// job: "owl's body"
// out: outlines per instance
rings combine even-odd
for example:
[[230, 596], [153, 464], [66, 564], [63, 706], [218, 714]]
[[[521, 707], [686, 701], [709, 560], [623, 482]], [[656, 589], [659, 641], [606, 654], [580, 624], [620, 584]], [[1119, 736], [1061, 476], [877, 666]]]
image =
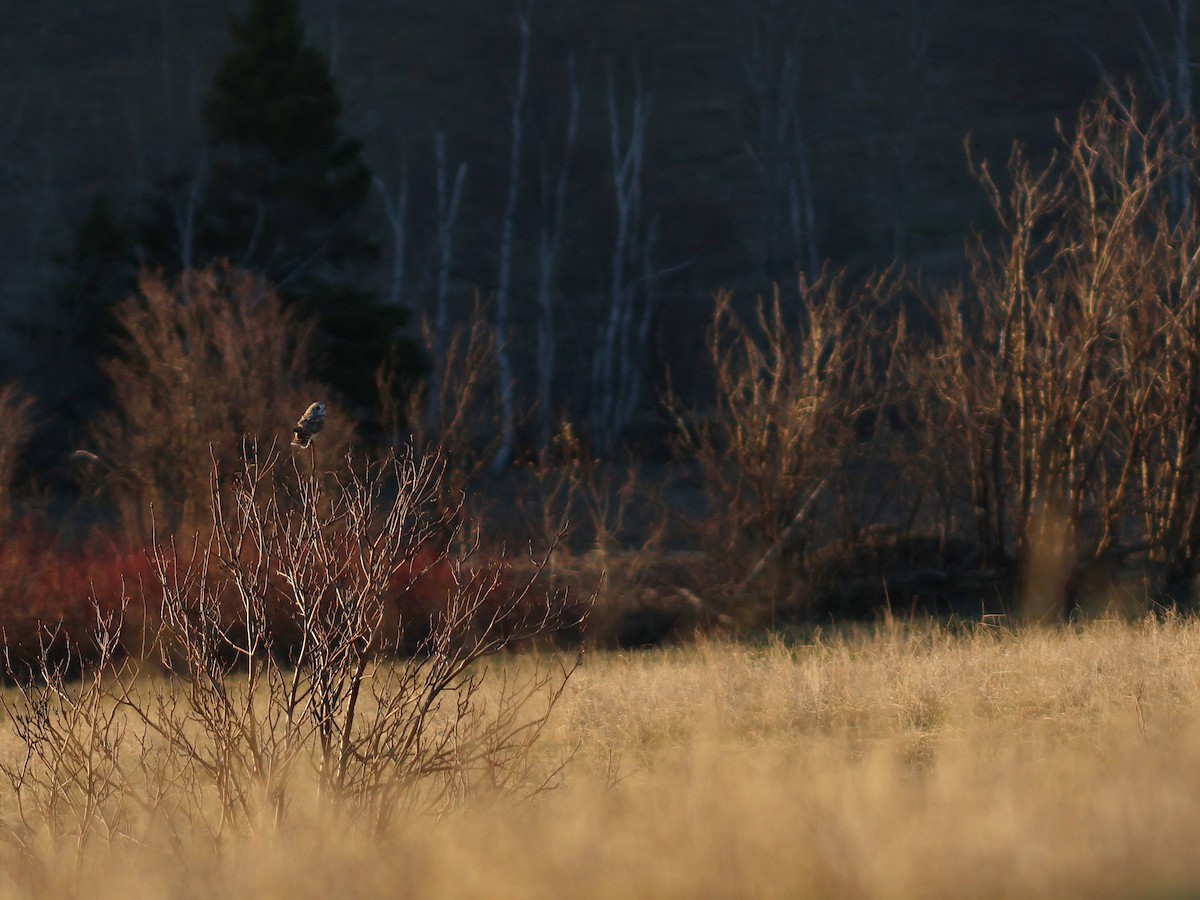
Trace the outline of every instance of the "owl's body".
[[312, 438], [322, 430], [325, 421], [326, 411], [325, 403], [317, 401], [311, 404], [298, 421], [293, 431], [292, 445], [301, 448], [306, 448], [310, 445]]

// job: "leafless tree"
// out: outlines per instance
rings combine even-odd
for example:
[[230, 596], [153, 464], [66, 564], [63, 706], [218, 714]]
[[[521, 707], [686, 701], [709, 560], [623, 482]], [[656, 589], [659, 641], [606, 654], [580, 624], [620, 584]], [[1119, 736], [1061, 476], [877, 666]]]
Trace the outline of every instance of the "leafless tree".
[[429, 406], [426, 412], [426, 426], [436, 433], [440, 426], [439, 411], [435, 398], [442, 396], [442, 383], [445, 377], [446, 355], [450, 329], [449, 293], [451, 272], [453, 261], [453, 242], [463, 187], [467, 173], [466, 162], [459, 163], [452, 187], [447, 181], [445, 133], [439, 130], [435, 145], [437, 172], [437, 277], [430, 345], [431, 372], [429, 378]]
[[1083, 110], [1072, 132], [1063, 134], [1064, 154], [1043, 167], [1032, 166], [1018, 147], [1009, 162], [1004, 189], [985, 164], [976, 168], [1006, 238], [999, 247], [980, 242], [966, 290], [942, 293], [932, 306], [941, 331], [939, 343], [921, 353], [913, 379], [938, 399], [925, 413], [952, 480], [961, 473], [969, 482], [979, 544], [989, 565], [1015, 559], [1019, 571], [1027, 574], [1053, 543], [1057, 583], [1041, 585], [1047, 607], [1061, 609], [1074, 566], [1112, 554], [1149, 548], [1151, 559], [1194, 565], [1196, 498], [1191, 469], [1200, 429], [1192, 405], [1197, 394], [1195, 265], [1199, 248], [1193, 210], [1173, 221], [1169, 186], [1174, 172], [1190, 155], [1177, 150], [1194, 144], [1195, 136], [1180, 135], [1163, 115], [1144, 117], [1135, 105], [1111, 98]]
[[330, 72], [336, 76], [340, 74], [339, 67], [342, 55], [343, 41], [341, 8], [340, 0], [328, 0], [318, 3], [310, 1], [307, 5], [307, 17], [310, 23], [308, 31], [317, 33], [316, 43], [323, 46], [323, 51], [328, 59]]
[[[258, 434], [286, 433], [301, 410], [328, 391], [307, 379], [311, 326], [284, 310], [272, 288], [258, 277], [223, 265], [201, 270], [190, 270], [172, 282], [147, 272], [140, 280], [138, 294], [117, 307], [116, 318], [124, 333], [115, 356], [101, 365], [111, 384], [114, 409], [96, 418], [91, 429], [92, 448], [103, 463], [103, 485], [118, 509], [126, 533], [133, 537], [149, 534], [151, 509], [156, 511], [159, 528], [194, 527], [207, 518], [209, 454], [226, 463], [237, 455], [241, 435], [249, 431]], [[335, 409], [315, 451], [323, 466], [339, 458], [351, 437], [352, 423]]]
[[557, 339], [555, 309], [558, 292], [557, 279], [566, 221], [566, 198], [571, 161], [578, 135], [580, 119], [581, 89], [573, 53], [567, 62], [568, 108], [563, 150], [556, 177], [552, 178], [548, 158], [543, 154], [540, 173], [541, 199], [537, 296], [538, 311], [537, 403], [540, 450], [548, 448], [554, 431], [555, 417], [553, 384], [557, 352]]
[[700, 532], [728, 610], [760, 614], [755, 598], [767, 598], [772, 617], [780, 600], [808, 601], [796, 596], [815, 548], [832, 539], [852, 540], [871, 523], [870, 516], [818, 529], [819, 513], [835, 508], [817, 501], [853, 492], [851, 482], [862, 477], [856, 465], [874, 439], [859, 436], [864, 419], [879, 427], [898, 381], [894, 358], [903, 341], [903, 330], [887, 316], [899, 289], [896, 277], [888, 272], [859, 285], [848, 285], [845, 273], [826, 272], [818, 282], [799, 281], [800, 310], [794, 319], [787, 313], [778, 291], [770, 303], [760, 302], [752, 318], [737, 315], [729, 292], [718, 296], [708, 348], [715, 375], [716, 395], [712, 406], [694, 411], [672, 400], [682, 453], [699, 464], [710, 505]]
[[[498, 390], [495, 333], [487, 309], [478, 296], [466, 319], [450, 328], [443, 353], [443, 376], [436, 381], [428, 379], [415, 390], [398, 382], [393, 372], [384, 366], [379, 372], [379, 393], [383, 401], [382, 418], [390, 433], [397, 436], [407, 431], [408, 441], [417, 451], [438, 456], [447, 462], [447, 470], [441, 482], [448, 496], [469, 498], [472, 516], [479, 519], [484, 492], [476, 490], [479, 477], [487, 470], [498, 443], [496, 415]], [[438, 424], [436, 430], [427, 426], [429, 410]], [[424, 335], [427, 348], [431, 346], [433, 337], [427, 327]]]
[[[1192, 27], [1190, 23], [1191, 0], [1155, 0], [1149, 3], [1124, 0], [1136, 28], [1138, 53], [1149, 84], [1160, 102], [1166, 107], [1172, 120], [1178, 125], [1186, 125], [1194, 121], [1194, 70], [1200, 61], [1194, 60]], [[1190, 202], [1192, 190], [1191, 178], [1186, 170], [1180, 169], [1174, 173], [1171, 181], [1172, 199], [1178, 212]]]
[[165, 189], [165, 197], [178, 238], [181, 271], [187, 271], [193, 268], [196, 259], [197, 221], [203, 199], [207, 176], [207, 162], [202, 159], [193, 165], [190, 175], [177, 179]]
[[[92, 657], [99, 660], [76, 686], [69, 683], [69, 666], [43, 654], [31, 673], [9, 665], [20, 687], [0, 700], [25, 755], [0, 767], [11, 783], [18, 812], [12, 835], [18, 842], [49, 830], [49, 839], [81, 854], [93, 837], [170, 851], [196, 832], [217, 838], [281, 824], [311, 785], [326, 812], [382, 831], [408, 811], [441, 812], [479, 794], [540, 789], [546, 776], [534, 772], [532, 753], [579, 655], [545, 655], [508, 667], [497, 655], [578, 622], [579, 607], [533, 587], [545, 556], [521, 568], [452, 551], [444, 527], [455, 520], [455, 510], [440, 506], [442, 462], [432, 456], [403, 455], [366, 468], [346, 460], [331, 492], [294, 457], [290, 462], [248, 440], [236, 478], [214, 471], [211, 526], [190, 542], [157, 542], [151, 583], [145, 587], [151, 622], [141, 659], [122, 653], [120, 615], [97, 615]], [[144, 670], [158, 663], [171, 677], [155, 677]]]
[[521, 170], [525, 125], [525, 113], [530, 54], [532, 42], [532, 22], [533, 0], [529, 0], [518, 11], [517, 16], [521, 42], [517, 78], [512, 103], [508, 184], [502, 216], [498, 279], [495, 306], [495, 321], [501, 404], [501, 439], [494, 461], [495, 469], [503, 469], [508, 465], [515, 451], [516, 437], [516, 383], [510, 344], [511, 318], [511, 285], [516, 236], [516, 213], [520, 194]]
[[636, 279], [630, 275], [631, 264], [639, 247], [638, 230], [642, 223], [642, 178], [650, 98], [644, 89], [640, 72], [635, 71], [633, 97], [629, 113], [628, 132], [624, 137], [613, 74], [609, 71], [606, 96], [608, 109], [612, 182], [617, 216], [612, 261], [608, 309], [601, 327], [593, 364], [591, 425], [596, 438], [609, 450], [613, 447], [624, 424], [620, 417], [620, 398], [630, 378], [640, 378], [644, 344], [639, 344], [639, 320], [651, 315], [646, 306], [639, 309]]
[[[513, 468], [513, 495], [521, 527], [536, 547], [553, 542], [556, 551], [549, 559], [546, 574], [551, 585], [593, 598], [582, 635], [590, 646], [611, 646], [633, 611], [670, 602], [670, 594], [681, 595], [673, 575], [664, 577], [664, 545], [668, 530], [668, 506], [662, 486], [647, 482], [637, 462], [623, 463], [596, 458], [570, 423], [564, 421], [534, 466]], [[693, 599], [684, 601], [696, 612]]]
[[807, 127], [801, 105], [803, 84], [801, 39], [805, 28], [805, 15], [799, 6], [791, 3], [742, 0], [738, 7], [742, 38], [737, 42], [741, 66], [752, 98], [755, 118], [745, 147], [758, 175], [760, 194], [760, 249], [767, 263], [782, 254], [814, 280], [819, 274], [820, 262]]
[[[398, 306], [402, 303], [405, 277], [407, 230], [407, 218], [409, 198], [409, 184], [407, 158], [402, 158], [400, 166], [399, 181], [394, 195], [380, 175], [373, 176], [373, 186], [383, 202], [385, 211], [392, 234], [391, 256], [392, 260], [389, 284], [388, 301], [391, 306]], [[439, 161], [439, 179], [445, 176], [440, 167], [443, 163]]]

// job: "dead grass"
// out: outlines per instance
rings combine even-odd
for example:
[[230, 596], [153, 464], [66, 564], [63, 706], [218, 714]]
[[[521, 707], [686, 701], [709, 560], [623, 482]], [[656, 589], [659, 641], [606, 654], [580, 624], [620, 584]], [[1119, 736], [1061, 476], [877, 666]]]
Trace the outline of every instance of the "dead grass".
[[[33, 844], [25, 856], [3, 849], [1, 892], [19, 896], [454, 896], [458, 897], [869, 896], [1091, 896], [1181, 894], [1200, 886], [1200, 866], [1192, 852], [1199, 837], [1200, 667], [1200, 622], [1171, 618], [1130, 624], [1099, 622], [1073, 629], [976, 627], [960, 632], [892, 623], [803, 645], [704, 643], [686, 648], [634, 654], [594, 654], [576, 674], [538, 751], [546, 767], [577, 747], [558, 789], [533, 801], [494, 799], [436, 818], [407, 818], [380, 835], [314, 810], [294, 816], [284, 829], [257, 828], [216, 843], [198, 839], [171, 851], [97, 846], [78, 863], [70, 845]], [[530, 660], [515, 656], [500, 666], [521, 668]], [[7, 737], [2, 752], [11, 758], [17, 749]]]

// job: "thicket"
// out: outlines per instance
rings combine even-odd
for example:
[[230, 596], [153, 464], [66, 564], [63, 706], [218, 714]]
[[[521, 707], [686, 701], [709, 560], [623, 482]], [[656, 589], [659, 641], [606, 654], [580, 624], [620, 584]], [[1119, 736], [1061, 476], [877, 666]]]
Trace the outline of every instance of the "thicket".
[[[1033, 166], [1018, 146], [1001, 171], [984, 162], [974, 167], [999, 223], [1000, 235], [973, 240], [969, 278], [940, 289], [895, 270], [859, 282], [831, 269], [752, 306], [725, 292], [717, 297], [708, 344], [714, 390], [709, 402], [668, 397], [679, 462], [659, 484], [617, 461], [599, 461], [586, 429], [566, 423], [546, 448], [526, 454], [506, 477], [491, 473], [499, 399], [496, 339], [481, 307], [467, 324], [444, 335], [445, 376], [413, 393], [399, 370], [382, 366], [377, 377], [388, 443], [447, 461], [440, 504], [460, 509], [458, 537], [494, 552], [530, 543], [558, 548], [546, 565], [548, 582], [591, 592], [605, 579], [591, 638], [613, 641], [623, 613], [659, 603], [679, 627], [709, 623], [760, 624], [784, 617], [859, 614], [895, 597], [958, 592], [970, 604], [987, 592], [1057, 615], [1067, 611], [1095, 572], [1112, 587], [1121, 572], [1140, 595], [1187, 602], [1200, 553], [1200, 487], [1194, 474], [1200, 431], [1200, 301], [1197, 285], [1200, 233], [1196, 209], [1174, 186], [1194, 173], [1195, 132], [1113, 97], [1084, 109], [1047, 165]], [[125, 336], [105, 366], [117, 408], [94, 423], [92, 451], [76, 459], [80, 477], [106, 497], [121, 522], [120, 556], [146, 545], [153, 525], [160, 538], [208, 531], [213, 496], [230, 494], [250, 434], [266, 448], [325, 387], [308, 380], [311, 325], [284, 309], [264, 280], [226, 265], [190, 272], [174, 282], [148, 274], [117, 315]], [[332, 402], [330, 423], [303, 461], [329, 491], [354, 433]], [[29, 406], [10, 394], [3, 457], [6, 498], [27, 431]], [[703, 508], [671, 508], [690, 472], [704, 497]]]
[[[345, 460], [333, 491], [309, 470], [306, 459], [249, 444], [227, 491], [218, 466], [213, 472], [208, 531], [156, 542], [150, 552], [150, 571], [125, 604], [96, 610], [86, 643], [68, 642], [66, 655], [42, 654], [20, 665], [8, 654], [8, 673], [19, 689], [0, 698], [24, 754], [0, 765], [13, 790], [17, 812], [2, 831], [7, 839], [31, 852], [46, 838], [83, 858], [92, 840], [172, 852], [197, 832], [214, 839], [284, 822], [297, 804], [310, 804], [380, 832], [411, 811], [438, 812], [481, 794], [540, 787], [529, 756], [579, 656], [546, 654], [489, 668], [486, 659], [577, 625], [586, 605], [534, 588], [545, 557], [517, 568], [496, 557], [478, 557], [460, 539], [460, 511], [442, 505], [444, 465], [437, 457], [401, 454], [376, 465]], [[140, 643], [124, 635], [124, 616], [135, 598], [141, 602]], [[436, 580], [441, 596], [431, 605], [417, 585]], [[72, 654], [88, 654], [81, 681]], [[171, 677], [145, 678], [147, 666]]]
[[831, 541], [852, 541], [877, 519], [881, 509], [872, 496], [884, 489], [863, 475], [876, 463], [888, 430], [885, 412], [895, 401], [899, 383], [896, 361], [906, 336], [902, 321], [893, 315], [901, 282], [889, 273], [850, 288], [843, 273], [826, 273], [812, 284], [802, 277], [789, 314], [778, 291], [769, 303], [760, 301], [751, 317], [736, 315], [730, 294], [719, 294], [709, 340], [709, 356], [715, 376], [715, 405], [695, 416], [678, 400], [673, 400], [682, 456], [697, 464], [709, 507], [698, 531], [718, 582], [712, 589], [721, 607], [753, 611], [756, 597], [768, 597], [772, 619], [778, 602], [798, 602], [810, 587], [803, 579], [817, 549]]
[[[1200, 214], [1174, 186], [1192, 170], [1197, 134], [1112, 97], [1084, 110], [1050, 163], [1034, 167], [1018, 147], [1002, 172], [976, 166], [1002, 235], [973, 242], [969, 278], [939, 291], [895, 270], [859, 282], [832, 269], [746, 308], [727, 292], [717, 296], [708, 344], [713, 376], [711, 403], [667, 397], [681, 471], [700, 488], [703, 509], [671, 510], [672, 485], [650, 485], [638, 466], [598, 459], [585, 432], [565, 422], [549, 445], [500, 477], [489, 464], [498, 447], [497, 344], [482, 314], [445, 338], [446, 376], [413, 394], [386, 365], [377, 374], [391, 446], [362, 450], [327, 387], [308, 379], [311, 325], [283, 307], [267, 281], [226, 264], [187, 272], [175, 281], [147, 273], [116, 315], [123, 335], [104, 369], [117, 400], [75, 462], [114, 518], [73, 549], [42, 525], [12, 489], [34, 427], [32, 401], [10, 385], [0, 390], [1, 614], [9, 691], [0, 697], [21, 753], [0, 763], [15, 802], [0, 835], [34, 859], [47, 842], [82, 859], [93, 845], [175, 851], [198, 830], [214, 840], [280, 825], [308, 806], [384, 834], [409, 812], [440, 812], [482, 794], [540, 790], [550, 773], [534, 751], [585, 645], [655, 640], [690, 627], [752, 627], [863, 611], [855, 592], [939, 589], [1002, 594], [1034, 617], [1065, 615], [1096, 568], [1136, 571], [1138, 602], [1188, 602], [1200, 555]], [[296, 415], [318, 397], [330, 403], [330, 421], [307, 451], [284, 443]]]
[[[0, 698], [23, 755], [1, 765], [16, 804], [0, 831], [20, 852], [36, 853], [46, 840], [82, 860], [94, 843], [173, 851], [197, 831], [214, 839], [284, 822], [296, 807], [312, 805], [379, 832], [412, 811], [439, 812], [480, 794], [540, 788], [549, 774], [531, 765], [532, 751], [579, 657], [575, 651], [551, 652], [564, 634], [577, 636], [588, 607], [587, 594], [567, 594], [542, 577], [557, 534], [541, 545], [479, 546], [480, 533], [439, 444], [390, 448], [371, 460], [350, 449], [352, 429], [325, 387], [308, 379], [310, 325], [284, 309], [269, 284], [252, 274], [221, 264], [169, 280], [144, 273], [137, 294], [121, 305], [119, 352], [103, 365], [118, 405], [94, 424], [92, 449], [75, 453], [74, 463], [117, 519], [74, 546], [38, 525], [30, 509], [6, 521], [0, 561], [4, 579], [4, 674], [14, 689]], [[30, 400], [9, 386], [0, 395], [10, 425], [0, 456], [7, 489], [31, 432]], [[292, 421], [315, 398], [329, 398], [329, 421], [308, 450], [286, 444]], [[540, 654], [487, 664], [489, 657], [531, 646]]]
[[1051, 608], [1059, 607], [1080, 567], [1135, 555], [1151, 567], [1157, 586], [1186, 583], [1196, 574], [1200, 488], [1194, 476], [1200, 432], [1200, 299], [1196, 268], [1200, 260], [1200, 228], [1194, 203], [1179, 205], [1169, 186], [1180, 175], [1195, 178], [1196, 131], [1111, 98], [1083, 111], [1059, 154], [1044, 168], [1033, 167], [1017, 147], [1002, 177], [982, 164], [977, 171], [1004, 234], [998, 244], [977, 243], [968, 282], [928, 300], [936, 332], [913, 347], [909, 381], [947, 510], [969, 506], [974, 540], [985, 565], [1015, 564], [1026, 580], [1023, 590]]
[[[698, 416], [675, 407], [685, 457], [698, 461], [710, 505], [706, 521], [725, 603], [753, 609], [763, 597], [811, 612], [831, 571], [844, 582], [922, 580], [955, 586], [954, 575], [988, 573], [1029, 608], [1056, 615], [1069, 610], [1081, 581], [1098, 569], [1133, 569], [1140, 575], [1134, 590], [1187, 602], [1200, 548], [1200, 487], [1195, 476], [1200, 428], [1200, 302], [1197, 279], [1200, 250], [1197, 209], [1170, 189], [1181, 174], [1194, 179], [1196, 132], [1113, 97], [1085, 108], [1048, 165], [1034, 166], [1018, 146], [1000, 174], [984, 163], [974, 167], [1000, 226], [1000, 237], [974, 240], [969, 279], [948, 289], [930, 289], [914, 279], [903, 288], [885, 276], [848, 291], [838, 277], [800, 283], [790, 323], [778, 297], [749, 316], [734, 316], [729, 298], [719, 296], [710, 344], [716, 389], [713, 405]], [[845, 595], [820, 612], [844, 612]]]
[[[285, 436], [296, 417], [315, 399], [329, 399], [329, 388], [310, 378], [312, 325], [285, 309], [273, 287], [260, 277], [224, 264], [186, 272], [173, 281], [154, 273], [142, 274], [136, 294], [119, 305], [115, 316], [121, 331], [116, 354], [101, 364], [113, 398], [113, 409], [98, 416], [89, 431], [93, 458], [79, 460], [83, 478], [105, 493], [117, 510], [121, 529], [132, 540], [148, 539], [153, 524], [167, 534], [181, 527], [197, 527], [209, 518], [209, 483], [213, 460], [227, 474], [240, 453], [244, 435]], [[352, 423], [330, 399], [327, 424], [312, 452], [314, 471], [326, 471], [344, 454], [352, 439]]]

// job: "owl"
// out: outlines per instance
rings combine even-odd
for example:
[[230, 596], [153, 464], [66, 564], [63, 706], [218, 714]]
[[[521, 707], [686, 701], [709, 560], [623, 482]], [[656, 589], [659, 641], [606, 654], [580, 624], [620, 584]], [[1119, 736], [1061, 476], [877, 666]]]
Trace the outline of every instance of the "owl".
[[307, 448], [315, 435], [321, 431], [324, 425], [326, 413], [326, 407], [324, 403], [319, 401], [311, 404], [298, 421], [293, 431], [292, 445], [301, 448]]

